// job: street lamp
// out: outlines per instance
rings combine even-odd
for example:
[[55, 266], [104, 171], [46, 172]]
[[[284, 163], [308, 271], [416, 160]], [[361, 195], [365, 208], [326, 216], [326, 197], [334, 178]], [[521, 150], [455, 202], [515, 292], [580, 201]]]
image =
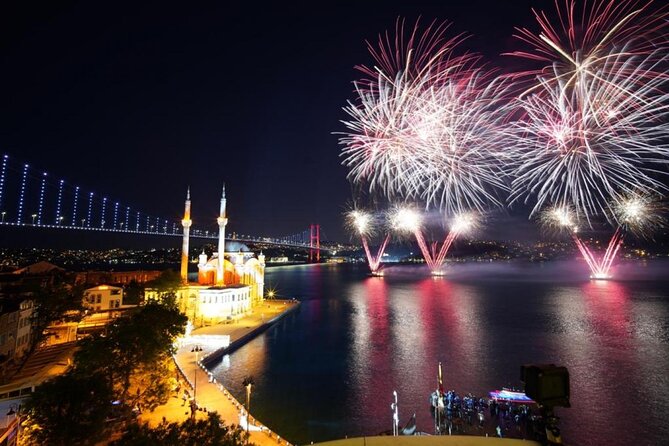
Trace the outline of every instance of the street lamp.
[[81, 227], [84, 227], [85, 222], [86, 220], [87, 219], [83, 218], [81, 220]]
[[4, 223], [5, 219], [6, 212], [4, 211], [2, 212], [1, 213], [2, 218], [1, 222]]
[[[197, 373], [199, 354], [202, 350], [202, 348], [198, 345], [196, 345], [196, 346], [192, 348], [191, 352], [195, 353], [195, 367], [194, 384], [193, 388], [194, 392], [193, 397], [193, 402], [195, 405], [195, 409], [197, 408], [196, 398], [197, 388]], [[196, 410], [191, 409], [191, 417], [193, 417]]]
[[[9, 405], [9, 409], [7, 413], [6, 412], [5, 424], [6, 422], [6, 426], [8, 429], [10, 425], [10, 421], [9, 417], [14, 416], [17, 418], [20, 416], [21, 409], [21, 405], [16, 403], [13, 403]], [[18, 441], [18, 427], [15, 427], [16, 431], [17, 439]], [[17, 426], [20, 422], [20, 419], [17, 424]]]
[[62, 222], [64, 218], [64, 216], [60, 216], [58, 220], [59, 220], [59, 225], [62, 225]]
[[32, 222], [33, 226], [35, 224], [35, 220], [37, 216], [37, 214], [32, 214]]
[[398, 436], [399, 434], [399, 426], [398, 403], [398, 395], [396, 391], [393, 391], [394, 398], [394, 402], [392, 403], [391, 404], [391, 409], [393, 412], [393, 436]]
[[250, 414], [250, 399], [252, 387], [255, 383], [252, 376], [247, 376], [244, 380], [242, 384], [246, 387], [246, 418], [247, 423], [246, 430], [248, 435], [249, 430]]

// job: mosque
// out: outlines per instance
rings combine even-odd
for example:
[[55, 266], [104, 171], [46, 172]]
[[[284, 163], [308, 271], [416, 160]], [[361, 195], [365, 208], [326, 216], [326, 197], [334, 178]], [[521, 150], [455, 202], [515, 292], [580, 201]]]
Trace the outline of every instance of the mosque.
[[[191, 203], [189, 189], [186, 197], [184, 215], [182, 222], [183, 230], [181, 265], [180, 269], [182, 285], [176, 292], [177, 304], [182, 312], [187, 315], [193, 326], [211, 325], [236, 319], [264, 300], [264, 283], [265, 257], [261, 252], [257, 257], [244, 245], [234, 242], [225, 244], [225, 230], [227, 223], [225, 187], [224, 185], [221, 198], [219, 215], [217, 222], [219, 227], [218, 250], [210, 258], [203, 252], [199, 255], [197, 283], [189, 282], [188, 277], [189, 251], [189, 237], [192, 221], [190, 217]], [[146, 290], [147, 299], [158, 298], [156, 290]]]

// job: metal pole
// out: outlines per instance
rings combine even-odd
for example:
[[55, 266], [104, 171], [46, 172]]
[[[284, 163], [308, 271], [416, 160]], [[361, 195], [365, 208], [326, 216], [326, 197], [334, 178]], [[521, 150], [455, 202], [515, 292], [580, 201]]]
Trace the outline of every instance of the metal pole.
[[250, 398], [251, 386], [249, 383], [246, 387], [246, 392], [247, 402], [246, 400], [247, 412], [246, 416], [247, 420], [247, 426], [246, 427], [247, 433], [249, 432], [250, 412]]
[[393, 412], [393, 436], [398, 436], [399, 434], [399, 426], [398, 403], [398, 396], [396, 391], [393, 391], [394, 398], [394, 402], [392, 403], [391, 404], [391, 409]]
[[247, 442], [248, 442], [249, 427], [250, 421], [250, 396], [253, 384], [255, 384], [252, 376], [247, 376], [244, 380], [242, 384], [246, 387], [246, 418], [247, 424], [246, 422]]
[[199, 353], [203, 350], [198, 344], [190, 351], [195, 353], [195, 371], [194, 375], [193, 396], [193, 400], [194, 408], [191, 409], [191, 417], [194, 417], [195, 411], [197, 408], [197, 402], [196, 398], [197, 392], [197, 378]]

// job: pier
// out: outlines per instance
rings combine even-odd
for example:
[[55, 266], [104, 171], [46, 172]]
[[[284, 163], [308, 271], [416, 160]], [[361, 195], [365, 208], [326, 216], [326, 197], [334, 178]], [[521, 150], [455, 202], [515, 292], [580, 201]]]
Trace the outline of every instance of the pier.
[[[191, 396], [197, 382], [196, 402], [200, 408], [206, 408], [207, 412], [217, 411], [227, 425], [239, 425], [242, 429], [247, 430], [246, 417], [242, 415], [244, 404], [236, 399], [222, 384], [213, 380], [207, 367], [246, 343], [269, 328], [279, 320], [299, 307], [299, 302], [292, 300], [268, 300], [241, 318], [230, 323], [204, 327], [193, 330], [189, 337], [184, 338], [174, 356], [175, 363], [181, 375], [182, 380], [188, 383]], [[140, 419], [154, 426], [160, 423], [164, 418], [169, 422], [181, 422], [190, 417], [190, 406], [182, 398], [183, 388], [180, 394], [171, 396], [169, 402], [153, 411], [141, 414]], [[253, 444], [270, 446], [290, 444], [251, 415], [248, 422], [249, 440]], [[196, 354], [191, 351], [197, 344], [201, 349], [196, 363]], [[197, 411], [196, 418], [207, 416], [204, 411]]]

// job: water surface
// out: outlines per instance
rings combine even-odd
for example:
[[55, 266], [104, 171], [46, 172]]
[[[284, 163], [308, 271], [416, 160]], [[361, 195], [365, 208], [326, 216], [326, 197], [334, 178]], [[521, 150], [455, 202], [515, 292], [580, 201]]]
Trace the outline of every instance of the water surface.
[[256, 383], [252, 397], [252, 412], [278, 433], [294, 443], [305, 444], [349, 436], [372, 435], [392, 428], [390, 403], [393, 389], [398, 391], [401, 424], [415, 411], [420, 430], [433, 431], [427, 397], [437, 386], [437, 361], [443, 362], [445, 387], [461, 393], [483, 394], [506, 385], [520, 386], [519, 367], [527, 363], [553, 363], [568, 367], [571, 376], [572, 408], [558, 410], [566, 443], [579, 445], [662, 444], [669, 436], [666, 414], [669, 410], [669, 278], [663, 278], [669, 264], [658, 261], [650, 264], [634, 263], [618, 267], [619, 281], [589, 281], [581, 262], [536, 264], [460, 264], [450, 267], [447, 278], [431, 278], [419, 267], [391, 267], [384, 278], [369, 277], [364, 266], [326, 265], [268, 268], [265, 282], [282, 297], [294, 297], [302, 301], [300, 309], [217, 365], [214, 373], [241, 401], [244, 394], [241, 384], [245, 376], [252, 375]]

